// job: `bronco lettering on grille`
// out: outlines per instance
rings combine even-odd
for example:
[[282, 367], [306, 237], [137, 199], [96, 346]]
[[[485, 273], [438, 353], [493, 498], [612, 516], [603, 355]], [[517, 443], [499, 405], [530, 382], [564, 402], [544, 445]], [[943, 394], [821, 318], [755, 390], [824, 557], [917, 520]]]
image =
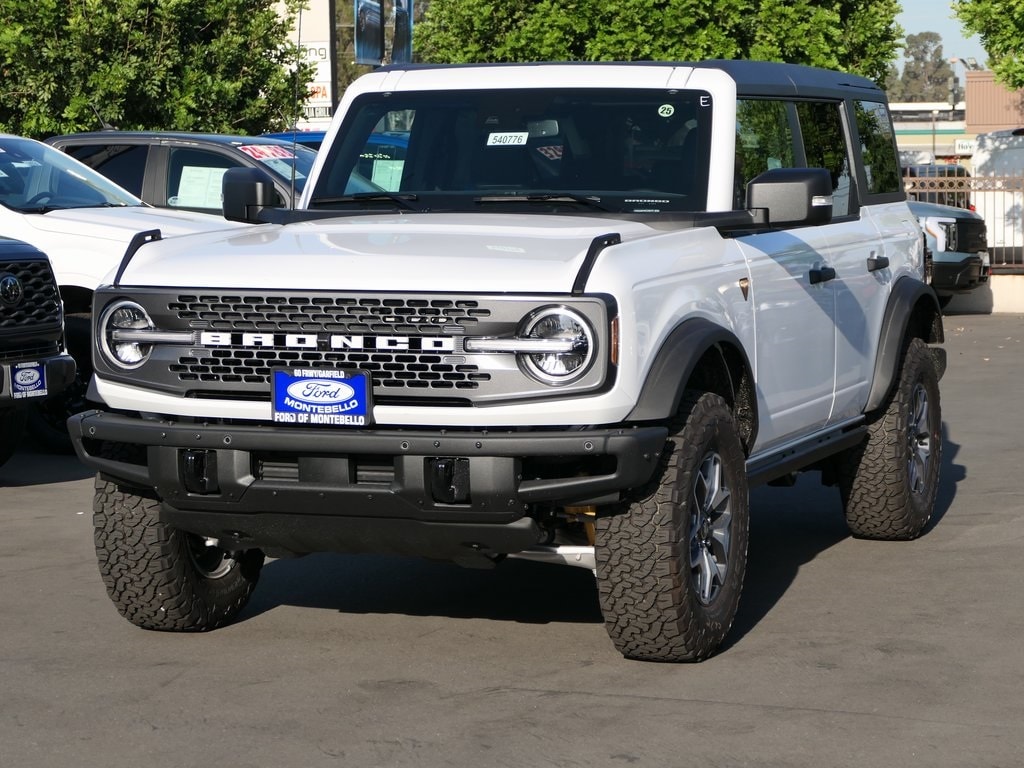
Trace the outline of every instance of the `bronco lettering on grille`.
[[374, 336], [310, 333], [289, 334], [245, 332], [201, 332], [200, 345], [215, 347], [257, 347], [299, 349], [338, 350], [342, 349], [359, 350], [441, 352], [455, 352], [455, 339], [447, 337]]

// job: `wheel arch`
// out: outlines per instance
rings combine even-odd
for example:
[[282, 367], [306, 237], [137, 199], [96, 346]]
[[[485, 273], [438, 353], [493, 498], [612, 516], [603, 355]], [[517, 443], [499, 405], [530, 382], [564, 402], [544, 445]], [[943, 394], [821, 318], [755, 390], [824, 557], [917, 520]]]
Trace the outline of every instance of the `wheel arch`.
[[[865, 410], [869, 412], [876, 410], [884, 403], [896, 382], [900, 364], [907, 344], [911, 338], [919, 338], [930, 344], [944, 342], [944, 334], [941, 311], [938, 298], [931, 286], [913, 278], [903, 277], [896, 282], [889, 297], [883, 320], [871, 386]], [[944, 368], [944, 359], [937, 359], [941, 372]]]
[[81, 314], [90, 314], [92, 310], [93, 291], [87, 288], [76, 285], [60, 285], [60, 292], [66, 315]]
[[751, 366], [741, 342], [731, 331], [704, 318], [691, 318], [678, 325], [668, 336], [657, 353], [644, 381], [636, 405], [627, 418], [631, 421], [659, 421], [669, 418], [677, 413], [686, 391], [690, 389], [713, 392], [722, 396], [732, 408], [745, 449], [749, 451], [757, 436], [757, 405]]

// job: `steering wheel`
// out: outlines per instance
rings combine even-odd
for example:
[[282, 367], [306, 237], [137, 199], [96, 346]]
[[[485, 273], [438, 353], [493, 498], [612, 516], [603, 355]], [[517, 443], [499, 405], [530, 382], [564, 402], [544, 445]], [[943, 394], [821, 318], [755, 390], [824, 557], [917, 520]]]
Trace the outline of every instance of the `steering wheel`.
[[43, 191], [32, 196], [32, 197], [25, 201], [25, 205], [30, 205], [54, 198], [53, 197], [53, 193], [49, 191]]

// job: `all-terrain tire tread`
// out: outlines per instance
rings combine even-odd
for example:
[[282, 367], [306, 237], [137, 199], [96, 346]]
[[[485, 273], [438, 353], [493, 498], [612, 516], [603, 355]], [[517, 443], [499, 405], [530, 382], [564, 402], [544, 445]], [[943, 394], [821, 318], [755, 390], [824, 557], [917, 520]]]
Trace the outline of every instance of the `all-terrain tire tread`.
[[93, 508], [94, 540], [100, 572], [110, 598], [121, 615], [137, 626], [147, 629], [165, 631], [209, 631], [230, 622], [244, 608], [256, 584], [263, 559], [261, 552], [245, 553], [228, 575], [216, 580], [205, 579], [194, 567], [187, 549], [186, 534], [159, 521], [159, 501], [132, 492], [98, 476], [96, 480]]
[[869, 424], [868, 436], [862, 444], [848, 451], [839, 462], [838, 478], [848, 528], [855, 537], [879, 540], [910, 540], [920, 535], [931, 518], [938, 482], [938, 471], [941, 461], [941, 437], [937, 429], [932, 437], [931, 470], [926, 491], [918, 499], [909, 489], [906, 446], [907, 420], [914, 383], [919, 380], [924, 383], [929, 395], [929, 408], [934, 410], [933, 418], [941, 424], [937, 377], [931, 352], [923, 341], [915, 338], [908, 344], [902, 364], [900, 379], [883, 412]]
[[[662, 455], [652, 482], [622, 514], [598, 518], [596, 549], [599, 599], [607, 630], [617, 649], [628, 658], [656, 661], [700, 661], [713, 653], [729, 630], [738, 604], [746, 558], [747, 524], [745, 514], [734, 515], [733, 546], [742, 548], [729, 571], [731, 594], [723, 595], [727, 602], [709, 617], [707, 611], [696, 608], [688, 594], [689, 572], [682, 573], [686, 552], [686, 494], [691, 486], [695, 455], [712, 436], [722, 418], [732, 425], [732, 415], [725, 401], [713, 394], [688, 393], [677, 416], [670, 425], [669, 445]], [[747, 508], [743, 450], [733, 426], [718, 450], [739, 464], [743, 488], [734, 488], [736, 502]]]

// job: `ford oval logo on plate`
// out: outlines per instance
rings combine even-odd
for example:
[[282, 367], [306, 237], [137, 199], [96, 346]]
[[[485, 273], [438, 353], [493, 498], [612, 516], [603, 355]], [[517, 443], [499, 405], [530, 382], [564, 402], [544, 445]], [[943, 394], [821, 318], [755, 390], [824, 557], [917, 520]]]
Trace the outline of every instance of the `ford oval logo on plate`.
[[36, 384], [40, 380], [41, 376], [39, 371], [34, 369], [26, 369], [15, 372], [14, 381], [19, 387], [25, 388], [29, 388]]
[[39, 362], [24, 362], [13, 365], [11, 375], [11, 395], [14, 399], [43, 397], [48, 394], [45, 369], [44, 365]]
[[286, 386], [286, 391], [289, 396], [297, 401], [309, 404], [326, 405], [348, 402], [354, 396], [354, 389], [345, 383], [340, 381], [320, 379], [308, 379], [294, 382]]
[[368, 373], [361, 371], [346, 371], [315, 369], [274, 369], [272, 381], [272, 417], [276, 423], [301, 425], [364, 426], [369, 423], [372, 411], [370, 402], [372, 390]]

